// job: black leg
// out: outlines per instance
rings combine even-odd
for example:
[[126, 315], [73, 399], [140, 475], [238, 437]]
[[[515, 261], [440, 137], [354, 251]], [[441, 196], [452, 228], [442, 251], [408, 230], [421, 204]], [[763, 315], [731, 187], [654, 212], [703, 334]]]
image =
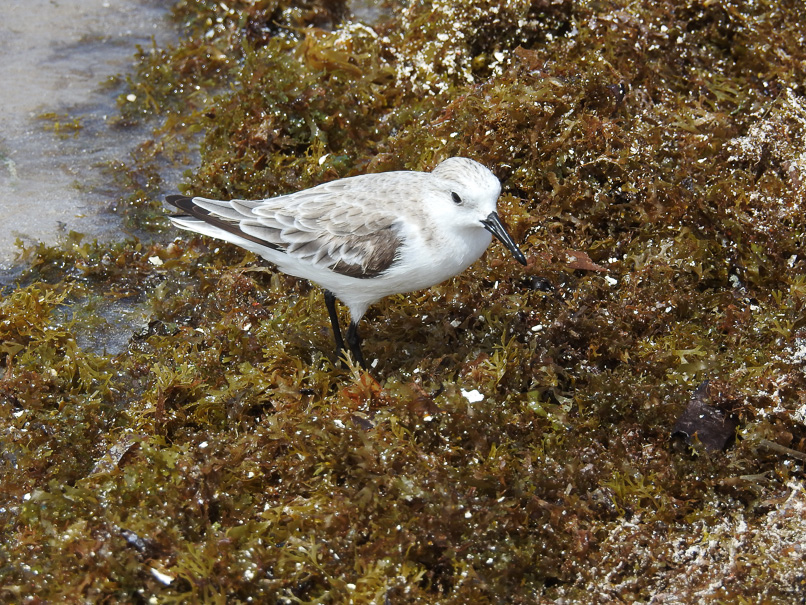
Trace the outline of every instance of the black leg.
[[353, 321], [350, 322], [347, 334], [347, 343], [354, 358], [365, 371], [367, 367], [362, 354], [360, 346], [360, 338], [357, 329], [357, 324]]
[[336, 358], [340, 359], [345, 346], [339, 324], [338, 316], [335, 303], [336, 299], [335, 295], [331, 292], [325, 289], [324, 294], [325, 303], [328, 311], [332, 326], [336, 347]]

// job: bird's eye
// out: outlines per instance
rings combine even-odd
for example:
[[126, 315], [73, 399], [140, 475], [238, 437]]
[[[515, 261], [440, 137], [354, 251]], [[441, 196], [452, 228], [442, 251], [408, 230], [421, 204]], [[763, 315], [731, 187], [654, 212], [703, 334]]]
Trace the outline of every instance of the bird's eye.
[[456, 192], [452, 192], [451, 195], [453, 200], [455, 204], [460, 205], [463, 203], [462, 199]]

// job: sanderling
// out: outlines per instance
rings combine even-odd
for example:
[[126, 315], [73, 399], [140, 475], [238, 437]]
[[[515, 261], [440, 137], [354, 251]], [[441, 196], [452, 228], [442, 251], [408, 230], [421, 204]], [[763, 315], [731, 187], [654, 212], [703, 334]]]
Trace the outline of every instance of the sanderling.
[[432, 172], [402, 171], [361, 175], [332, 181], [296, 193], [255, 201], [239, 200], [221, 201], [198, 197], [168, 196], [166, 201], [187, 214], [170, 218], [176, 226], [236, 244], [275, 264], [283, 272], [321, 285], [333, 330], [339, 359], [345, 347], [335, 305], [336, 297], [348, 307], [352, 319], [345, 339], [355, 361], [365, 367], [356, 326], [370, 305], [387, 296], [428, 288], [462, 272], [482, 255], [495, 235], [521, 264], [526, 264], [525, 257], [510, 236], [495, 210], [501, 188], [499, 180], [484, 166], [468, 158], [454, 157], [441, 162]]

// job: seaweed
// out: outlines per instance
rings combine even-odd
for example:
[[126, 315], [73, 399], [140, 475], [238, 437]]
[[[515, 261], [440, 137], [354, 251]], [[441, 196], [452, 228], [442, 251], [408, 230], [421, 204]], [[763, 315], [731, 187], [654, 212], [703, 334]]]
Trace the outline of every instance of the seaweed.
[[[90, 242], [72, 233], [61, 244], [23, 249], [19, 275], [0, 297], [0, 492], [0, 599], [23, 602], [513, 603], [646, 601], [789, 602], [803, 599], [803, 463], [806, 446], [803, 165], [805, 143], [803, 9], [797, 2], [525, 2], [389, 2], [375, 23], [360, 23], [346, 3], [182, 1], [173, 10], [185, 38], [174, 47], [141, 49], [120, 100], [119, 128], [144, 123], [154, 131], [133, 156], [111, 168], [120, 191], [116, 206], [131, 234], [118, 243]], [[370, 309], [363, 327], [370, 372], [335, 363], [327, 315], [318, 288], [282, 274], [244, 250], [170, 229], [160, 210], [161, 167], [188, 164], [181, 192], [261, 198], [368, 171], [428, 168], [451, 155], [468, 155], [491, 167], [503, 183], [499, 208], [530, 261], [524, 271], [496, 243], [472, 269], [427, 291], [387, 298]], [[736, 423], [735, 441], [723, 450], [684, 446], [670, 438], [676, 423], [707, 380], [709, 403]]]

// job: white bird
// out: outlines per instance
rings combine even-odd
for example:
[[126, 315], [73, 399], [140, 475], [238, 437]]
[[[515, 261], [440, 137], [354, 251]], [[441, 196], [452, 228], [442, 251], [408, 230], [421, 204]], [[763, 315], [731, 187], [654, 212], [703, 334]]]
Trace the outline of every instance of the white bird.
[[467, 158], [455, 157], [441, 162], [432, 172], [402, 171], [360, 175], [332, 181], [296, 193], [255, 201], [240, 200], [220, 201], [200, 197], [168, 196], [166, 201], [186, 214], [170, 218], [176, 226], [238, 245], [275, 264], [281, 272], [315, 282], [323, 288], [339, 357], [345, 348], [334, 303], [337, 296], [348, 308], [352, 319], [345, 339], [355, 360], [365, 367], [356, 326], [370, 305], [387, 296], [428, 288], [462, 272], [482, 255], [495, 235], [522, 265], [527, 261], [510, 236], [495, 210], [501, 189], [499, 180], [483, 165]]

